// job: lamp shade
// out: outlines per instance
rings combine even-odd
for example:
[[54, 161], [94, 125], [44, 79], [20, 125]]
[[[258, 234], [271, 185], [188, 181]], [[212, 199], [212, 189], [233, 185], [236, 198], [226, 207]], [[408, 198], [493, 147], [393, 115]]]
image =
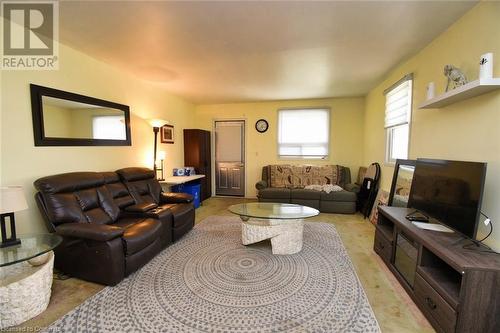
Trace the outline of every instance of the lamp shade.
[[28, 206], [24, 196], [23, 190], [21, 186], [7, 186], [3, 187], [0, 187], [0, 214], [10, 213], [24, 210], [28, 208]]
[[164, 125], [169, 123], [168, 121], [161, 119], [148, 119], [148, 123], [153, 127], [159, 128], [160, 127], [164, 126]]
[[166, 155], [165, 151], [162, 151], [158, 152], [158, 159], [161, 160], [165, 160], [166, 156]]

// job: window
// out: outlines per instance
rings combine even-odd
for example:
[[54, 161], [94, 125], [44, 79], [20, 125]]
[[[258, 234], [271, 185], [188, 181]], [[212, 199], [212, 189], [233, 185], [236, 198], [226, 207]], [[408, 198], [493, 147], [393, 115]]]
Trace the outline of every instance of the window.
[[327, 158], [329, 151], [329, 135], [330, 115], [329, 109], [323, 108], [315, 109], [285, 109], [279, 110], [278, 121], [278, 153], [279, 157], [290, 158]]
[[124, 123], [125, 121], [124, 116], [96, 116], [91, 120], [93, 120], [92, 127], [93, 139], [103, 139], [122, 140], [126, 140], [126, 135]]
[[412, 74], [406, 76], [400, 81], [386, 91], [385, 125], [386, 133], [386, 163], [394, 163], [398, 159], [408, 159], [411, 112], [412, 96]]

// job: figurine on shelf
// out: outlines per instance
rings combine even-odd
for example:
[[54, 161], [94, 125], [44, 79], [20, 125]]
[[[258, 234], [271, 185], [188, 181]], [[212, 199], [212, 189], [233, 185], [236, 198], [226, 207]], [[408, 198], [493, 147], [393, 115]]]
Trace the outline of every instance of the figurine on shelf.
[[448, 80], [447, 81], [446, 92], [450, 90], [450, 85], [452, 85], [451, 90], [464, 85], [468, 82], [466, 77], [464, 73], [459, 69], [452, 65], [445, 65], [444, 70], [444, 75], [446, 76]]

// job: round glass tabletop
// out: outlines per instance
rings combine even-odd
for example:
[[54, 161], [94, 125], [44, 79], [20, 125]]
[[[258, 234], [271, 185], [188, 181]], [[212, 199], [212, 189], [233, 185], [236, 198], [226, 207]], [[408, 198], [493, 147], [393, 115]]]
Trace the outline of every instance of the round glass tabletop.
[[6, 266], [28, 260], [52, 250], [62, 242], [62, 237], [53, 233], [48, 233], [46, 234], [29, 235], [19, 236], [21, 244], [8, 247], [0, 248], [0, 267]]
[[309, 207], [300, 205], [283, 203], [271, 203], [254, 202], [250, 203], [245, 203], [233, 205], [229, 207], [229, 211], [235, 214], [245, 217], [267, 219], [301, 219], [315, 216], [319, 214], [319, 210]]

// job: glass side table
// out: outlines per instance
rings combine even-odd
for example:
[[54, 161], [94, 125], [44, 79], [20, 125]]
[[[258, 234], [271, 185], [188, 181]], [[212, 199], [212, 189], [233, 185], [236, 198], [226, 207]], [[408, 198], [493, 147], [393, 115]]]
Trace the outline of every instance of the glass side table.
[[51, 292], [54, 257], [52, 250], [62, 242], [62, 237], [55, 234], [40, 234], [36, 235], [30, 235], [20, 236], [21, 244], [4, 248], [0, 248], [0, 312], [2, 315], [0, 318], [0, 330], [19, 324], [36, 316], [46, 309], [50, 300]]
[[228, 208], [230, 212], [240, 216], [242, 223], [242, 244], [247, 245], [259, 242], [266, 239], [271, 239], [272, 254], [282, 255], [286, 255], [298, 253], [302, 250], [303, 242], [303, 219], [315, 216], [319, 214], [318, 210], [313, 208], [300, 205], [283, 203], [273, 203], [254, 202], [233, 205]]

